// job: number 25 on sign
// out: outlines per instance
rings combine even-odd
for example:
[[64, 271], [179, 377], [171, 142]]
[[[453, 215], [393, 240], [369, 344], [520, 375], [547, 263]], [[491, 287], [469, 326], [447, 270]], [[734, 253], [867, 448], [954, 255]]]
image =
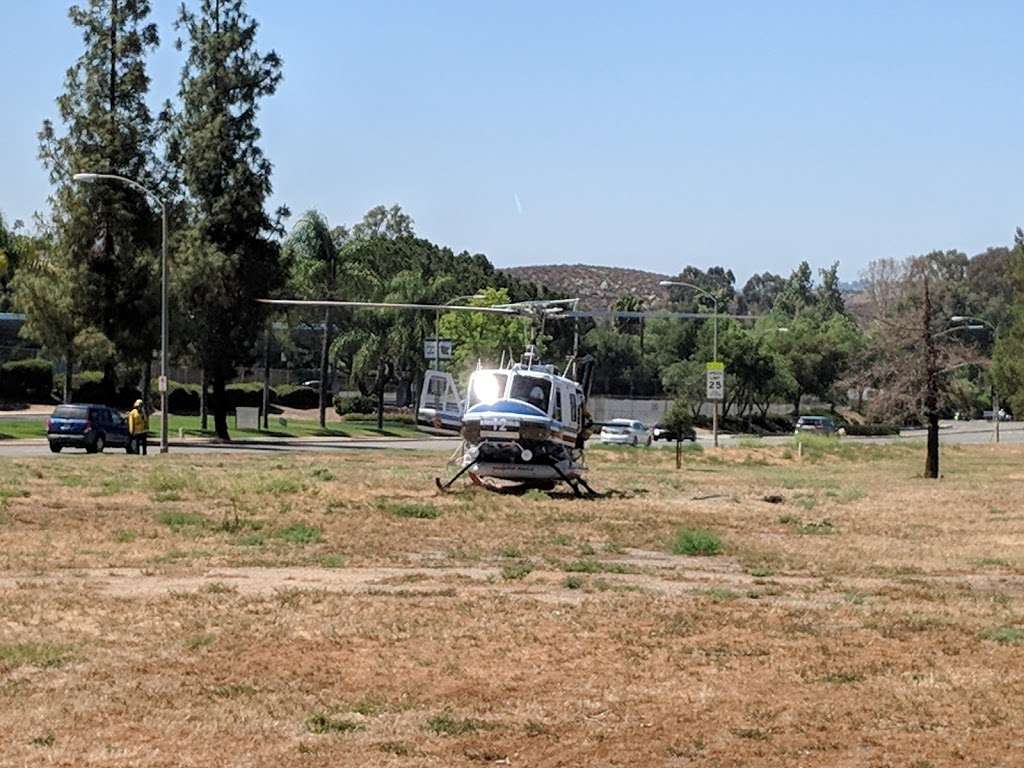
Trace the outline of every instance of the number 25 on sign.
[[706, 368], [706, 396], [707, 400], [720, 401], [724, 399], [724, 390], [725, 374], [724, 363], [718, 362], [708, 362]]

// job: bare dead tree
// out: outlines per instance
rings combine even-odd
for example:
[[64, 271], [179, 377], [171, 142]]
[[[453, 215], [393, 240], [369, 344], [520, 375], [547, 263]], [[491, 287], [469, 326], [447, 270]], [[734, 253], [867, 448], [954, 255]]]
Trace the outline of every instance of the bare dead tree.
[[947, 288], [941, 280], [936, 281], [926, 257], [906, 261], [902, 266], [889, 264], [885, 270], [874, 272], [875, 290], [871, 292], [873, 318], [871, 328], [873, 355], [871, 369], [864, 375], [878, 386], [879, 393], [871, 402], [872, 414], [886, 420], [923, 422], [927, 429], [925, 477], [939, 478], [939, 418], [950, 397], [950, 373], [965, 366], [983, 364], [977, 352], [958, 340], [962, 326], [952, 325], [941, 294]]

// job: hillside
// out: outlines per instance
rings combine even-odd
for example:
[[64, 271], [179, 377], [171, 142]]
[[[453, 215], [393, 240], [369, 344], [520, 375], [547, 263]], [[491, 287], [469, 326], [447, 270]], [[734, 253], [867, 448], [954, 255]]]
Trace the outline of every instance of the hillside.
[[607, 309], [619, 298], [626, 295], [634, 295], [644, 299], [645, 309], [665, 308], [668, 296], [667, 289], [658, 286], [659, 281], [669, 279], [671, 276], [628, 268], [575, 264], [571, 265], [545, 265], [502, 268], [500, 271], [520, 280], [540, 285], [549, 290], [580, 299], [580, 307], [586, 309]]

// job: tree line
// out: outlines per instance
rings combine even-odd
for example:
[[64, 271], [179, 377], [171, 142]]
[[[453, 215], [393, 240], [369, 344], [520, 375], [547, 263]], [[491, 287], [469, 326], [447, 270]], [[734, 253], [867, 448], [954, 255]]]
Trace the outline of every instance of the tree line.
[[[332, 224], [318, 211], [307, 211], [287, 231], [288, 209], [268, 211], [273, 165], [260, 148], [259, 107], [279, 86], [285, 69], [280, 55], [257, 46], [258, 26], [241, 0], [195, 0], [182, 6], [174, 25], [174, 44], [183, 57], [177, 91], [154, 113], [146, 62], [161, 41], [147, 0], [92, 0], [69, 9], [70, 22], [82, 32], [83, 50], [67, 71], [55, 121], [46, 120], [39, 133], [39, 155], [53, 185], [47, 212], [36, 216], [34, 231], [0, 220], [0, 311], [17, 309], [28, 315], [24, 332], [65, 364], [65, 396], [76, 369], [100, 369], [109, 380], [132, 381], [148, 391], [154, 350], [159, 346], [161, 206], [171, 221], [171, 335], [174, 357], [198, 365], [209, 382], [216, 432], [227, 437], [226, 385], [237, 369], [265, 359], [274, 324], [260, 297], [284, 297], [436, 303], [497, 303], [548, 296], [542, 287], [527, 285], [500, 273], [483, 254], [458, 253], [416, 235], [413, 219], [398, 206], [377, 206], [352, 225]], [[994, 386], [1017, 414], [1024, 414], [1024, 241], [1019, 232], [1013, 247], [993, 248], [973, 258], [954, 250], [870, 263], [857, 301], [840, 291], [837, 264], [815, 273], [803, 262], [790, 275], [756, 274], [739, 289], [729, 268], [684, 266], [677, 278], [715, 296], [721, 313], [756, 316], [752, 320], [719, 319], [718, 356], [727, 367], [726, 417], [766, 421], [772, 403], [790, 403], [796, 415], [808, 396], [836, 405], [852, 404], [876, 420], [926, 420], [931, 413], [989, 408]], [[343, 371], [362, 392], [382, 403], [385, 389], [397, 388], [400, 402], [409, 402], [426, 366], [421, 341], [438, 329], [457, 343], [456, 367], [472, 367], [477, 360], [518, 351], [526, 333], [520, 321], [470, 316], [324, 310], [278, 314], [278, 321], [306, 323], [319, 334], [319, 348], [311, 356], [321, 368], [320, 418], [326, 418], [328, 367]], [[704, 364], [712, 359], [713, 323], [709, 320], [623, 318], [608, 322], [550, 323], [541, 339], [550, 358], [589, 354], [596, 359], [595, 390], [607, 394], [677, 397], [696, 414], [702, 401]], [[123, 175], [158, 193], [159, 201], [110, 181], [83, 186], [71, 177], [79, 171]], [[711, 315], [703, 293], [680, 287], [671, 289], [671, 308]], [[615, 306], [630, 310], [644, 309], [638, 297], [625, 296]]]

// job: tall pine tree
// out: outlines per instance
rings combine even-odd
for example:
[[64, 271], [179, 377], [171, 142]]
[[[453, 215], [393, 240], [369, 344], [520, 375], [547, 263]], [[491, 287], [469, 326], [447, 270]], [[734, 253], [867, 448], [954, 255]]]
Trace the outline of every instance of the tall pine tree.
[[122, 362], [138, 365], [149, 361], [158, 339], [159, 319], [158, 262], [161, 232], [158, 212], [142, 194], [120, 183], [102, 182], [86, 187], [71, 181], [76, 172], [110, 173], [127, 177], [152, 188], [157, 187], [155, 150], [158, 134], [146, 100], [150, 82], [144, 59], [158, 44], [157, 27], [147, 21], [151, 10], [149, 0], [89, 0], [83, 5], [70, 8], [70, 21], [81, 30], [85, 51], [67, 71], [64, 91], [57, 100], [60, 127], [47, 120], [40, 132], [40, 157], [56, 190], [51, 197], [55, 242], [50, 258], [53, 279], [73, 279], [75, 283], [61, 287], [60, 294], [71, 297], [80, 308], [87, 308], [90, 322], [115, 345]]
[[225, 385], [237, 365], [251, 359], [266, 312], [256, 301], [271, 294], [283, 284], [286, 276], [276, 239], [285, 208], [272, 217], [265, 211], [265, 201], [271, 193], [271, 165], [257, 144], [261, 135], [257, 123], [260, 100], [274, 93], [281, 78], [282, 62], [275, 52], [261, 54], [256, 48], [257, 22], [246, 13], [244, 0], [201, 0], [198, 10], [181, 9], [176, 27], [187, 34], [188, 55], [180, 82], [180, 111], [170, 148], [170, 160], [178, 165], [188, 196], [192, 222], [176, 248], [175, 289], [184, 312], [190, 317], [190, 325], [202, 367], [211, 375], [216, 433], [228, 439]]

